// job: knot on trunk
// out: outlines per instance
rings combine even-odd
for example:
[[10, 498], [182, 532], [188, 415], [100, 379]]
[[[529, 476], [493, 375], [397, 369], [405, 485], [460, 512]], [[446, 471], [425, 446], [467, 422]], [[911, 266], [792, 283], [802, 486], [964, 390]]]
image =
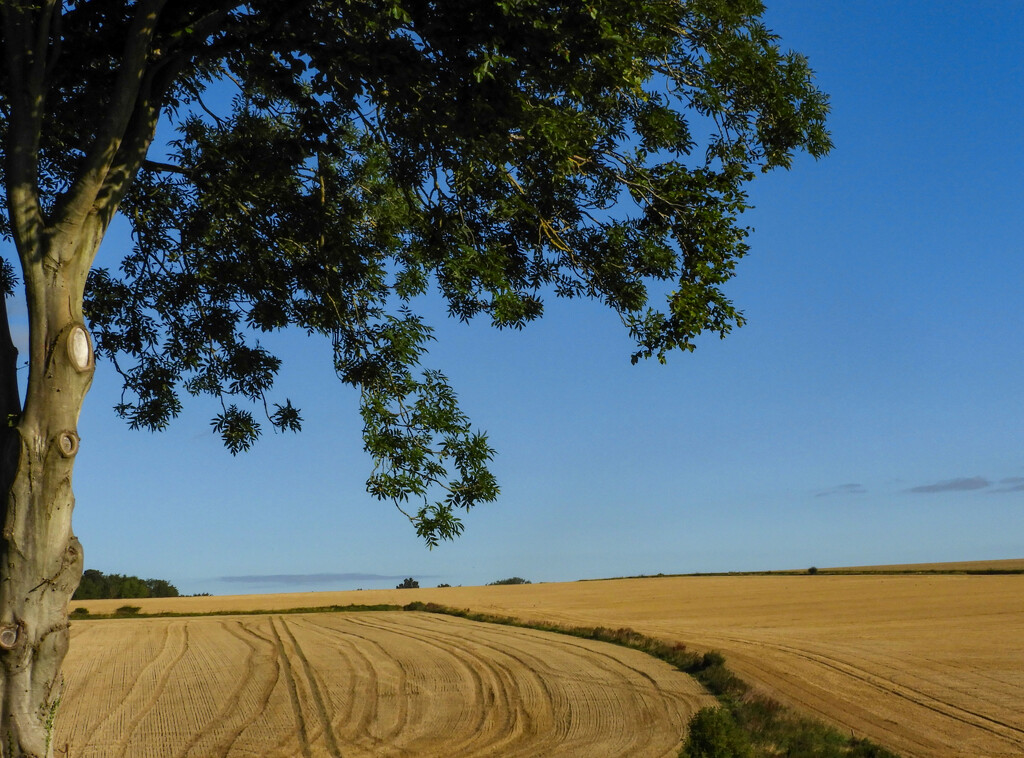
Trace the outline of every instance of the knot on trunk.
[[90, 338], [84, 326], [75, 323], [68, 331], [66, 338], [67, 355], [73, 368], [80, 373], [89, 370], [93, 364], [93, 351]]
[[0, 648], [7, 650], [12, 650], [17, 643], [19, 635], [19, 626], [15, 624], [6, 624], [0, 627]]
[[76, 432], [69, 430], [65, 430], [58, 434], [56, 440], [57, 447], [61, 455], [66, 458], [73, 457], [77, 452], [79, 447], [80, 439]]

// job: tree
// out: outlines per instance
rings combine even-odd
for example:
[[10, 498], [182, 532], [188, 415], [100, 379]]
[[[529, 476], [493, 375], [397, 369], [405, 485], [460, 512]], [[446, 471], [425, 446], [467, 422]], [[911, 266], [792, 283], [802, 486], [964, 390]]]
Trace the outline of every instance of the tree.
[[403, 580], [400, 584], [396, 585], [396, 589], [408, 589], [419, 588], [419, 582], [413, 578], [410, 577]]
[[728, 710], [723, 707], [715, 708], [705, 707], [696, 712], [688, 724], [688, 734], [681, 756], [685, 758], [748, 758], [753, 754], [748, 737], [738, 725]]
[[108, 598], [161, 597], [175, 597], [179, 595], [177, 588], [166, 580], [156, 579], [141, 579], [137, 577], [114, 574], [107, 575], [100, 571], [87, 568], [83, 573], [81, 580], [71, 599], [78, 600]]
[[[0, 289], [24, 288], [30, 327], [25, 398], [19, 392], [16, 349], [6, 329], [0, 340], [0, 476], [6, 511], [0, 550], [0, 751], [14, 756], [50, 754], [47, 731], [60, 691], [59, 667], [68, 644], [67, 604], [82, 572], [82, 549], [71, 528], [71, 474], [79, 443], [75, 425], [99, 356], [123, 376], [125, 397], [115, 410], [134, 428], [163, 429], [178, 413], [183, 395], [211, 395], [222, 402], [212, 426], [233, 454], [249, 448], [265, 425], [293, 432], [301, 427], [301, 411], [273, 391], [280, 360], [259, 343], [259, 334], [291, 327], [330, 337], [336, 374], [360, 393], [364, 446], [375, 460], [367, 490], [400, 506], [429, 546], [462, 532], [459, 512], [498, 496], [487, 438], [471, 427], [443, 373], [419, 367], [432, 331], [414, 311], [417, 299], [433, 290], [456, 319], [487, 318], [497, 328], [520, 328], [542, 315], [545, 296], [596, 298], [618, 313], [637, 346], [632, 361], [692, 349], [702, 332], [725, 336], [743, 317], [721, 291], [747, 249], [739, 216], [747, 204], [744, 187], [757, 171], [789, 166], [794, 152], [827, 153], [826, 102], [801, 55], [781, 52], [756, 0], [603, 0], [553, 5], [533, 0], [259, 0], [0, 0], [3, 67], [0, 72], [1, 234], [13, 242], [17, 260], [0, 271]], [[131, 222], [135, 244], [116, 270], [92, 269], [97, 249], [117, 211]]]
[[175, 597], [179, 596], [179, 592], [175, 586], [166, 580], [158, 579], [146, 579], [145, 582], [148, 592], [148, 596], [153, 597]]

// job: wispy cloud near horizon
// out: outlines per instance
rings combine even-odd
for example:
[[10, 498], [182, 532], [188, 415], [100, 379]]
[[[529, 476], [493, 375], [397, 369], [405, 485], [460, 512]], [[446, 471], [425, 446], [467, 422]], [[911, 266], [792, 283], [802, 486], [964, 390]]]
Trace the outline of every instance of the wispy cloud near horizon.
[[217, 577], [218, 582], [258, 585], [282, 585], [286, 586], [303, 585], [314, 583], [364, 581], [387, 581], [404, 579], [409, 575], [383, 575], [364, 573], [322, 573], [318, 574], [279, 574], [228, 576]]
[[993, 494], [1019, 492], [1024, 492], [1024, 477], [1011, 477], [1000, 480], [997, 488], [989, 491]]
[[863, 494], [867, 493], [866, 487], [858, 483], [848, 483], [820, 490], [814, 493], [816, 497], [823, 497], [840, 495]]
[[952, 492], [974, 491], [984, 489], [990, 487], [992, 483], [986, 478], [979, 476], [973, 477], [964, 477], [947, 480], [931, 484], [916, 486], [904, 491], [911, 493], [924, 494]]

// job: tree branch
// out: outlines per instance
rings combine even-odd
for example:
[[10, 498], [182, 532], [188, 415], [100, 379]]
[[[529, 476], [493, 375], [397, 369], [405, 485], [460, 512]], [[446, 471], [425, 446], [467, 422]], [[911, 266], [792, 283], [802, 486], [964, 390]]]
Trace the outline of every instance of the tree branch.
[[[56, 0], [45, 0], [41, 9], [34, 50], [31, 74], [31, 88], [45, 96], [45, 89], [46, 75], [50, 68], [47, 52], [49, 48], [51, 22], [54, 21], [55, 17], [59, 19], [60, 5]], [[59, 34], [57, 43], [59, 46]]]
[[[129, 186], [143, 164], [157, 127], [163, 96], [185, 63], [184, 57], [165, 58], [148, 71], [141, 86], [132, 117], [126, 125], [123, 138], [112, 160], [104, 180], [96, 194], [93, 206], [100, 215], [104, 228], [109, 223]], [[83, 262], [83, 278], [92, 263], [91, 259]]]
[[145, 157], [155, 133], [164, 95], [187, 62], [203, 45], [206, 38], [215, 31], [233, 9], [240, 6], [239, 0], [227, 0], [190, 24], [186, 30], [171, 33], [159, 59], [147, 65], [158, 20], [167, 0], [145, 0], [133, 20], [107, 124], [94, 144], [78, 183], [69, 193], [63, 207], [62, 220], [74, 219], [76, 213], [88, 212], [90, 206], [102, 216], [104, 227], [109, 223], [131, 181], [144, 164], [161, 170], [187, 174], [186, 170], [171, 164], [147, 161]]
[[58, 61], [61, 55], [62, 48], [63, 2], [55, 2], [53, 5], [52, 31], [53, 45], [52, 52], [48, 56], [46, 68], [44, 76], [47, 82], [49, 83]]
[[226, 17], [234, 10], [245, 4], [239, 0], [224, 0], [220, 3], [220, 7], [212, 8], [213, 3], [208, 3], [208, 13], [204, 16], [190, 21], [187, 27], [171, 33], [169, 37], [171, 46], [175, 45], [187, 39], [202, 41], [218, 29]]
[[126, 131], [138, 113], [138, 101], [141, 88], [151, 70], [147, 63], [159, 16], [168, 0], [141, 0], [127, 33], [127, 39], [119, 73], [115, 85], [106, 120], [89, 150], [81, 172], [73, 185], [63, 198], [55, 219], [58, 225], [68, 223], [73, 224], [89, 213], [108, 179], [108, 175], [122, 146]]
[[[26, 4], [2, 2], [0, 6], [4, 32], [4, 51], [9, 87], [6, 97], [9, 104], [9, 114], [6, 153], [6, 193], [12, 232], [23, 264], [26, 268], [33, 262], [29, 259], [38, 251], [43, 227], [43, 216], [37, 179], [38, 163], [38, 150], [44, 98], [42, 74], [45, 69], [33, 63], [32, 40], [48, 35], [50, 12], [48, 8], [36, 21]], [[46, 57], [37, 52], [37, 61]]]
[[189, 170], [177, 165], [145, 159], [140, 166], [144, 169], [157, 172], [166, 172], [175, 173], [187, 176], [192, 175]]

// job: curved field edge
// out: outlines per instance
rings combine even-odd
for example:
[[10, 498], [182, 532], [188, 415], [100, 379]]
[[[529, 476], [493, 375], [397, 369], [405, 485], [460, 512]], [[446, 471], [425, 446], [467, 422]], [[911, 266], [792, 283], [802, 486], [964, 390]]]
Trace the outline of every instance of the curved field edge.
[[[660, 639], [683, 642], [696, 651], [720, 650], [728, 659], [729, 668], [753, 688], [799, 713], [831, 725], [842, 732], [868, 738], [898, 754], [923, 758], [1007, 758], [1024, 755], [1024, 723], [1019, 698], [1024, 684], [1024, 613], [1022, 576], [807, 576], [796, 576], [670, 578], [592, 582], [535, 583], [530, 585], [288, 593], [136, 600], [145, 612], [280, 609], [298, 606], [362, 603], [404, 604], [416, 600], [545, 623], [630, 628]], [[109, 614], [128, 600], [84, 601], [91, 612]]]
[[533, 629], [618, 645], [642, 652], [664, 661], [693, 677], [715, 696], [749, 738], [757, 758], [784, 756], [788, 758], [900, 758], [896, 754], [868, 740], [846, 735], [821, 722], [795, 713], [775, 700], [753, 692], [747, 684], [728, 669], [724, 656], [716, 651], [697, 653], [687, 650], [685, 643], [669, 642], [645, 635], [628, 628], [589, 627], [524, 621], [513, 617], [482, 613], [419, 601], [404, 605], [403, 610], [449, 615], [477, 622]]
[[690, 717], [715, 701], [693, 678], [641, 652], [528, 629], [481, 624], [445, 615], [401, 612], [280, 614], [217, 618], [146, 618], [75, 623], [66, 699], [55, 736], [61, 756], [67, 747], [76, 758], [195, 758], [261, 756], [265, 758], [420, 756], [623, 756], [675, 758]]
[[382, 604], [369, 605], [363, 604], [335, 605], [287, 608], [279, 610], [267, 609], [243, 610], [225, 610], [186, 612], [163, 611], [151, 612], [143, 611], [142, 606], [125, 605], [111, 613], [93, 613], [83, 606], [72, 610], [69, 615], [70, 620], [103, 620], [129, 618], [183, 618], [221, 616], [243, 616], [321, 613], [401, 611], [405, 608], [399, 604]]
[[847, 735], [822, 722], [796, 713], [772, 698], [756, 693], [727, 667], [725, 657], [717, 651], [698, 653], [688, 650], [685, 644], [658, 639], [625, 627], [617, 629], [525, 621], [514, 617], [483, 613], [426, 602], [415, 601], [403, 606], [390, 604], [313, 606], [278, 610], [243, 611], [239, 610], [192, 613], [161, 612], [143, 613], [136, 607], [130, 605], [131, 611], [109, 614], [72, 614], [72, 618], [87, 619], [229, 616], [390, 611], [415, 611], [452, 616], [475, 622], [523, 628], [555, 633], [617, 645], [639, 651], [666, 662], [693, 677], [715, 697], [749, 738], [757, 758], [900, 758], [896, 754], [868, 740]]

